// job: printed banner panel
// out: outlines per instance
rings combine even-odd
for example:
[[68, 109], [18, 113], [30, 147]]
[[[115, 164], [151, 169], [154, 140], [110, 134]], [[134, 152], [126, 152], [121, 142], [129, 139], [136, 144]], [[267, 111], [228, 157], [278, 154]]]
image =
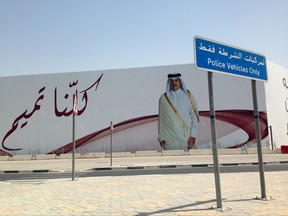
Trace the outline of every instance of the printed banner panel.
[[[43, 154], [54, 153], [67, 153], [72, 151], [72, 121], [74, 101], [77, 97], [77, 108], [78, 114], [75, 118], [76, 151], [81, 152], [110, 152], [111, 133], [113, 138], [113, 151], [124, 152], [132, 152], [144, 150], [162, 150], [158, 137], [158, 122], [159, 100], [162, 94], [166, 92], [167, 74], [181, 73], [181, 78], [194, 97], [198, 107], [199, 115], [199, 126], [196, 141], [196, 147], [200, 149], [211, 148], [211, 140], [207, 74], [195, 68], [194, 64], [179, 65], [99, 71], [80, 72], [22, 76], [0, 78], [0, 89], [2, 109], [0, 116], [0, 123], [1, 155], [13, 154], [29, 154], [34, 152]], [[256, 137], [254, 125], [252, 91], [250, 80], [221, 74], [214, 74], [213, 78], [214, 86], [214, 94], [216, 117], [217, 141], [220, 148], [233, 148], [255, 143]], [[264, 83], [257, 83], [258, 103], [260, 114], [261, 137], [263, 141], [267, 136], [267, 120], [265, 102]]]

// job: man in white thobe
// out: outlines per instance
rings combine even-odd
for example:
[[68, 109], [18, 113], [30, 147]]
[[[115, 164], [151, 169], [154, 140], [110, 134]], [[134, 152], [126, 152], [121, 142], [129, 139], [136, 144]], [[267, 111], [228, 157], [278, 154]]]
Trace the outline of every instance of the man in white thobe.
[[180, 73], [175, 74], [169, 74], [166, 87], [166, 93], [160, 96], [159, 103], [159, 109], [158, 132], [158, 140], [160, 144], [163, 149], [172, 150], [185, 150], [193, 148], [195, 145], [195, 141], [198, 135], [199, 119], [198, 109], [197, 104], [194, 97], [189, 90], [186, 89]]

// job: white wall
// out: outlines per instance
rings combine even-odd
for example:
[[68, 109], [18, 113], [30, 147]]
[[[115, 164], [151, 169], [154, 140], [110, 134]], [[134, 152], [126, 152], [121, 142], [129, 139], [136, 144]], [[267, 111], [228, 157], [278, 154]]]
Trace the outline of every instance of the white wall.
[[[0, 146], [0, 150], [16, 154], [26, 154], [32, 151], [37, 151], [41, 153], [47, 153], [68, 144], [72, 141], [72, 115], [57, 117], [54, 111], [55, 89], [57, 88], [57, 98], [58, 108], [61, 112], [67, 107], [67, 111], [71, 110], [73, 101], [72, 95], [77, 89], [79, 97], [79, 109], [83, 108], [86, 102], [81, 100], [85, 92], [79, 93], [92, 85], [103, 73], [97, 92], [94, 88], [87, 90], [88, 101], [86, 108], [82, 115], [76, 117], [76, 140], [110, 126], [110, 121], [113, 120], [114, 124], [140, 117], [158, 114], [158, 99], [165, 90], [168, 73], [181, 72], [186, 86], [194, 95], [198, 103], [199, 111], [209, 111], [207, 72], [196, 69], [193, 64], [178, 65], [125, 69], [100, 71], [77, 72], [53, 74], [10, 77], [0, 78], [1, 111], [0, 116], [0, 137], [1, 143], [9, 131], [13, 130], [4, 142], [4, 146], [13, 149], [22, 148], [18, 151], [9, 151]], [[251, 83], [249, 79], [215, 73], [213, 74], [214, 86], [215, 110], [233, 110], [238, 109], [253, 110]], [[114, 146], [120, 151], [136, 146], [135, 150], [151, 148], [158, 149], [157, 134], [157, 123], [150, 123], [150, 129], [145, 125], [143, 129], [136, 128], [118, 135], [123, 140]], [[222, 147], [228, 147], [247, 140], [247, 135], [243, 134], [243, 130], [232, 125], [218, 121], [217, 133]], [[198, 143], [199, 147], [207, 147], [210, 140], [210, 125], [209, 118], [201, 118]], [[259, 111], [266, 111], [265, 101], [264, 84], [257, 81]], [[280, 99], [282, 103], [281, 109], [288, 119], [283, 103], [286, 97], [281, 79], [279, 89], [284, 92]], [[96, 140], [88, 144], [84, 148], [98, 151]], [[271, 114], [279, 116], [276, 110], [270, 108]], [[78, 84], [69, 88], [69, 84], [78, 80]], [[108, 139], [102, 138], [102, 145], [107, 145]], [[38, 93], [38, 90], [45, 87], [44, 92]], [[137, 137], [135, 131], [142, 134]], [[275, 124], [271, 118], [270, 124]], [[281, 126], [286, 125], [287, 119]], [[28, 123], [21, 128], [24, 122]], [[38, 98], [43, 95], [43, 100]], [[275, 131], [275, 142], [277, 136]], [[63, 97], [67, 94], [68, 98]], [[270, 99], [271, 95], [266, 97]], [[34, 108], [38, 105], [38, 109]]]
[[288, 145], [288, 69], [275, 64], [267, 60], [268, 64], [268, 82], [265, 82], [266, 102], [268, 117], [268, 125], [272, 127], [272, 134], [273, 140], [277, 148], [280, 148], [281, 145]]

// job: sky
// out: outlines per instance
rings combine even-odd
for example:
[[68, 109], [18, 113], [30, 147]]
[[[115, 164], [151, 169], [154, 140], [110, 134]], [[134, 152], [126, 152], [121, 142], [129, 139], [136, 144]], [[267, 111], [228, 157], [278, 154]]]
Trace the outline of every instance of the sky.
[[145, 0], [0, 0], [0, 77], [22, 75], [40, 74], [130, 68], [194, 63], [193, 37], [196, 35], [245, 49], [265, 55], [267, 59], [288, 69], [288, 0], [282, 0]]

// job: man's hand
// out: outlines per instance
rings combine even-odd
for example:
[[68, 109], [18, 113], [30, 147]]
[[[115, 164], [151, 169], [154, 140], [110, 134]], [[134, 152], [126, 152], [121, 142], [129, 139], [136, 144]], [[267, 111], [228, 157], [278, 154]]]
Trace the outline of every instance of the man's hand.
[[192, 149], [195, 145], [195, 140], [197, 139], [193, 137], [189, 137], [187, 144], [188, 144], [188, 149]]
[[160, 142], [160, 146], [165, 150], [166, 148], [166, 144], [165, 140], [164, 140]]

